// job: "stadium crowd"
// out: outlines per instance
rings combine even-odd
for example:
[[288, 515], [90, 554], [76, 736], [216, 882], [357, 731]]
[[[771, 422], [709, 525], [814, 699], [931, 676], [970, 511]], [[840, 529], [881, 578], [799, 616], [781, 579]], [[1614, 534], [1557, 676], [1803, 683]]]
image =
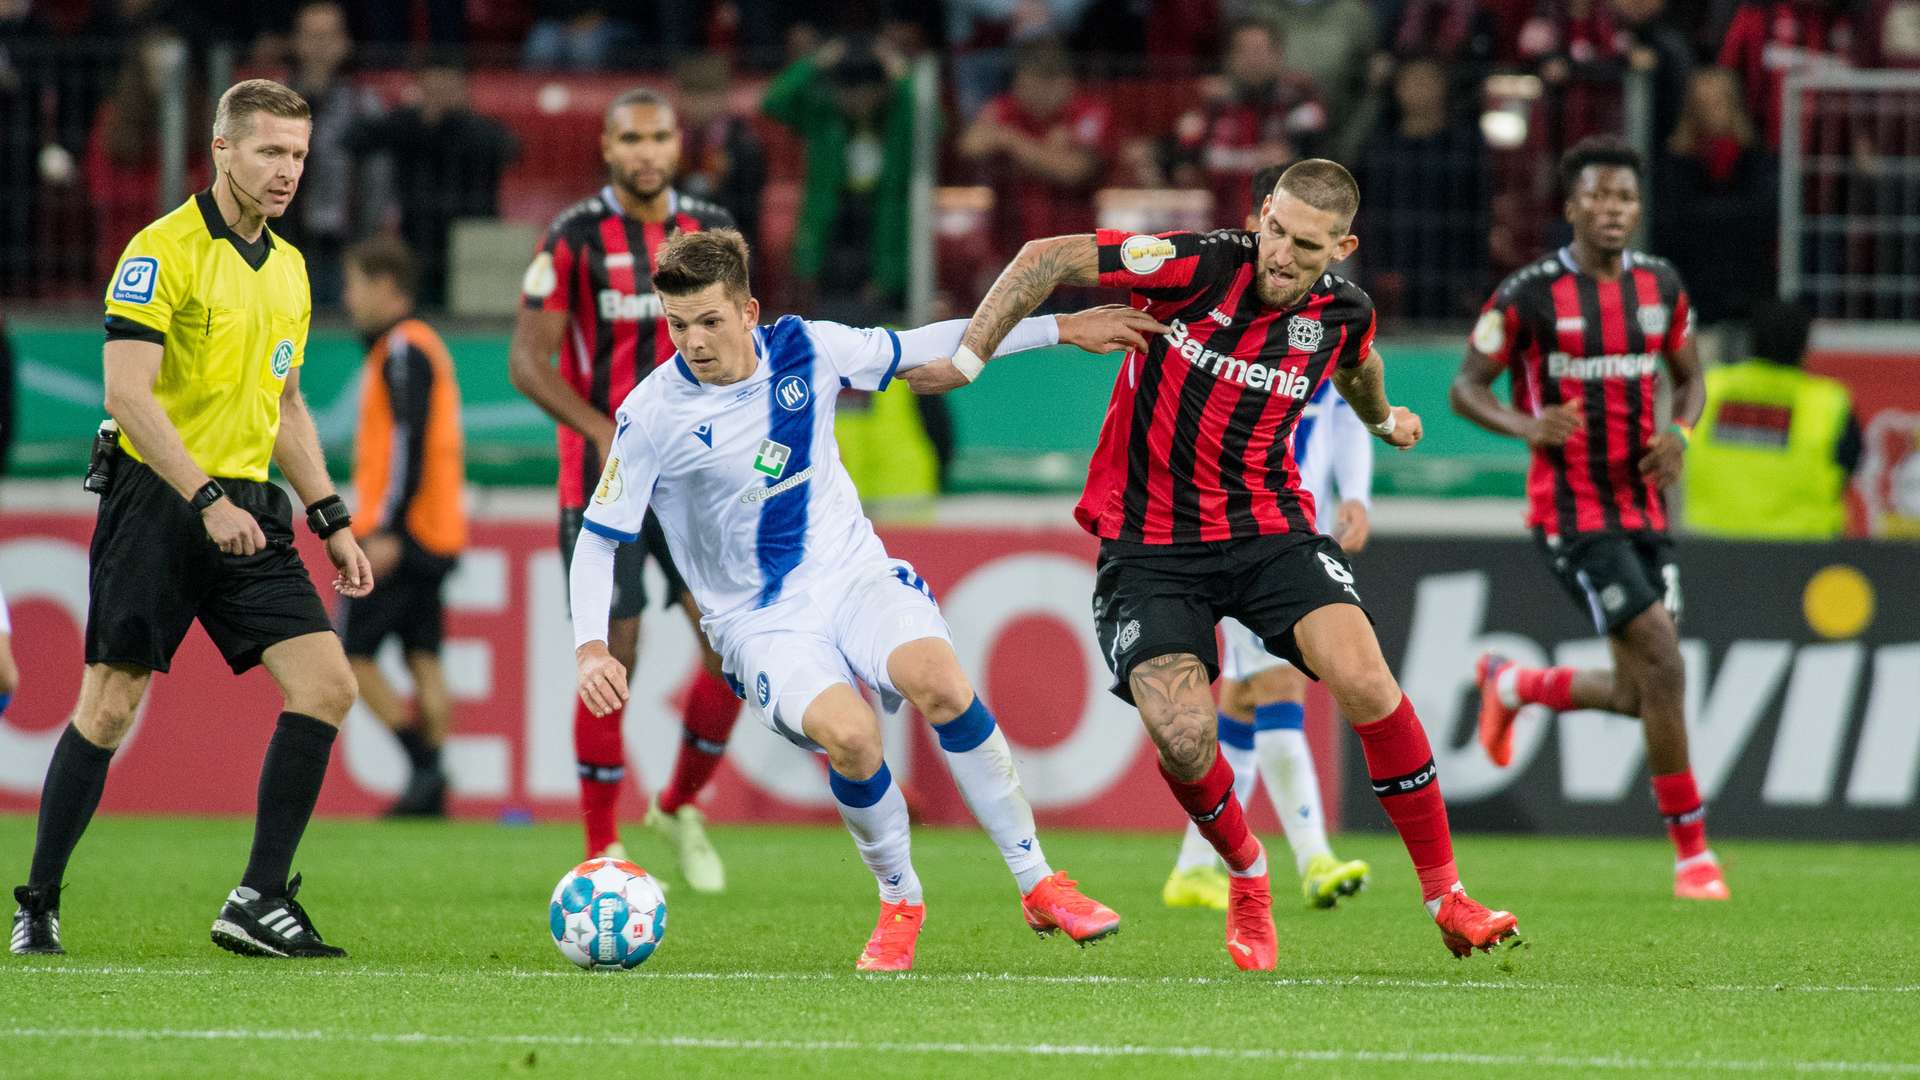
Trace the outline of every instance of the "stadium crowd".
[[[898, 311], [907, 278], [907, 204], [914, 149], [913, 59], [940, 61], [940, 288], [956, 309], [976, 298], [1021, 237], [1088, 229], [1095, 221], [1203, 227], [1240, 221], [1256, 169], [1321, 154], [1352, 164], [1368, 196], [1357, 231], [1368, 239], [1350, 270], [1396, 319], [1459, 320], [1473, 313], [1489, 285], [1544, 245], [1556, 244], [1550, 158], [1584, 136], [1621, 127], [1624, 76], [1645, 72], [1652, 99], [1653, 203], [1647, 247], [1673, 258], [1692, 285], [1703, 325], [1743, 319], [1772, 278], [1781, 82], [1791, 67], [1829, 62], [1892, 67], [1920, 62], [1908, 0], [1496, 0], [981, 0], [773, 3], [768, 0], [297, 2], [0, 2], [0, 297], [91, 297], [123, 244], [158, 207], [162, 153], [157, 101], [173, 77], [185, 88], [186, 184], [205, 187], [206, 81], [222, 49], [235, 71], [283, 77], [315, 106], [314, 163], [284, 233], [308, 254], [322, 311], [337, 307], [345, 247], [376, 232], [399, 233], [422, 257], [421, 301], [435, 307], [447, 299], [449, 230], [465, 217], [543, 224], [597, 169], [590, 146], [558, 121], [601, 87], [637, 80], [669, 90], [684, 115], [683, 190], [725, 204], [743, 224], [776, 303], [855, 318]], [[1869, 169], [1873, 141], [1863, 132], [1852, 149]]]

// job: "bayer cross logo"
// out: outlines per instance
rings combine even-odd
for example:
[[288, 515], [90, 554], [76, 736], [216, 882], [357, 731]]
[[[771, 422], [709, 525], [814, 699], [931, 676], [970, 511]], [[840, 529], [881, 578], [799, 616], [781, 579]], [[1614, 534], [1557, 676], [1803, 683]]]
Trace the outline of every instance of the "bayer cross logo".
[[806, 405], [810, 397], [810, 389], [806, 381], [798, 375], [789, 375], [778, 382], [775, 391], [776, 399], [782, 408], [788, 411], [798, 411]]
[[1288, 320], [1287, 329], [1288, 343], [1291, 348], [1306, 352], [1314, 352], [1318, 350], [1323, 338], [1324, 328], [1319, 321], [1296, 315]]
[[290, 340], [282, 339], [275, 347], [271, 356], [271, 363], [274, 376], [278, 379], [284, 380], [290, 371], [294, 348]]
[[1119, 651], [1124, 651], [1131, 647], [1138, 639], [1140, 635], [1140, 626], [1137, 619], [1128, 621], [1119, 631], [1116, 644]]

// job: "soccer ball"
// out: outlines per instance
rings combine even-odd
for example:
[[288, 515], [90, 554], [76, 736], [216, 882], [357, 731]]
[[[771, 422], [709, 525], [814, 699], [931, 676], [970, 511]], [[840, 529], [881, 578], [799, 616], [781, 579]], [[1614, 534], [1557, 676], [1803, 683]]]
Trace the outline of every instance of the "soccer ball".
[[667, 914], [665, 898], [659, 884], [637, 865], [624, 860], [598, 857], [579, 864], [562, 877], [552, 895], [549, 914], [551, 935], [560, 952], [579, 967], [591, 970], [633, 969], [651, 956], [664, 936]]

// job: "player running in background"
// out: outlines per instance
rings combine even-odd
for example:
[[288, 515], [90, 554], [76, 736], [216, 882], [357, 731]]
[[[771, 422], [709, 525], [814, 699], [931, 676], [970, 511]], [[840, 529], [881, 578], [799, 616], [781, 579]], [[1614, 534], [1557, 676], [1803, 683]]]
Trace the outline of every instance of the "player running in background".
[[[1527, 669], [1490, 653], [1478, 659], [1474, 673], [1481, 692], [1479, 739], [1495, 765], [1511, 763], [1513, 722], [1522, 705], [1539, 704], [1554, 710], [1599, 709], [1641, 719], [1656, 802], [1676, 850], [1675, 896], [1690, 899], [1728, 899], [1729, 892], [1704, 835], [1704, 806], [1690, 767], [1685, 722], [1684, 669], [1676, 632], [1681, 598], [1662, 489], [1678, 479], [1690, 431], [1705, 400], [1686, 290], [1671, 263], [1626, 247], [1641, 217], [1642, 155], [1619, 140], [1595, 137], [1570, 148], [1559, 164], [1573, 243], [1509, 276], [1485, 306], [1451, 391], [1454, 411], [1491, 431], [1523, 439], [1531, 445], [1528, 523], [1557, 580], [1598, 632], [1606, 636], [1615, 661], [1613, 670]], [[1663, 358], [1672, 376], [1674, 421], [1660, 432], [1656, 417], [1657, 368]], [[1502, 372], [1511, 372], [1513, 407], [1500, 404], [1490, 387]]]
[[1349, 228], [1360, 197], [1350, 174], [1335, 162], [1313, 158], [1290, 167], [1261, 207], [1260, 230], [1136, 235], [1111, 230], [1029, 241], [982, 301], [954, 358], [908, 376], [917, 391], [936, 392], [968, 382], [1019, 320], [1061, 284], [1126, 288], [1135, 305], [1169, 326], [1123, 362], [1075, 517], [1101, 540], [1094, 605], [1096, 631], [1116, 680], [1111, 691], [1139, 708], [1168, 787], [1230, 868], [1227, 951], [1241, 969], [1270, 970], [1278, 960], [1265, 851], [1247, 827], [1228, 763], [1218, 754], [1211, 681], [1217, 673], [1215, 625], [1235, 616], [1308, 676], [1323, 679], [1361, 740], [1374, 789], [1411, 854], [1429, 912], [1457, 957], [1515, 936], [1516, 918], [1470, 900], [1460, 884], [1429, 743], [1413, 707], [1388, 669], [1356, 589], [1350, 563], [1332, 540], [1315, 532], [1313, 496], [1302, 490], [1291, 439], [1305, 404], [1328, 376], [1374, 433], [1403, 449], [1419, 442], [1418, 415], [1388, 403], [1382, 360], [1372, 346], [1375, 315], [1367, 293], [1324, 269], [1358, 246]]
[[[613, 411], [636, 384], [674, 352], [650, 278], [662, 246], [674, 234], [733, 225], [731, 215], [715, 205], [679, 194], [671, 187], [680, 159], [680, 134], [670, 102], [653, 90], [635, 89], [617, 96], [607, 109], [601, 143], [610, 183], [557, 217], [526, 273], [521, 310], [509, 352], [512, 382], [558, 424], [560, 519], [559, 542], [563, 561], [571, 559], [587, 502], [614, 440]], [[628, 673], [637, 661], [641, 616], [647, 601], [642, 573], [651, 555], [667, 583], [667, 603], [680, 605], [703, 651], [703, 670], [695, 676], [684, 711], [684, 735], [671, 780], [650, 802], [646, 820], [674, 846], [682, 874], [697, 892], [724, 890], [724, 866], [708, 839], [694, 800], [717, 769], [740, 705], [719, 675], [719, 660], [699, 634], [697, 612], [656, 524], [650, 520], [640, 529], [644, 542], [621, 550], [617, 568], [609, 646]], [[573, 728], [588, 856], [626, 857], [614, 815], [626, 768], [620, 714], [597, 716], [577, 701]], [[550, 358], [561, 353], [557, 374]]]
[[[1309, 906], [1327, 910], [1365, 885], [1370, 869], [1365, 861], [1336, 859], [1326, 836], [1325, 817], [1314, 763], [1304, 730], [1307, 681], [1292, 665], [1268, 652], [1257, 636], [1231, 617], [1221, 622], [1224, 651], [1219, 689], [1219, 746], [1233, 770], [1235, 795], [1245, 808], [1263, 779], [1300, 873], [1303, 896]], [[1304, 489], [1313, 497], [1319, 531], [1328, 532], [1348, 555], [1360, 552], [1368, 536], [1373, 453], [1371, 436], [1345, 399], [1332, 392], [1330, 379], [1315, 389], [1297, 423], [1293, 443]], [[1218, 855], [1196, 825], [1189, 821], [1175, 867], [1161, 891], [1167, 906], [1227, 909], [1230, 889]], [[1252, 203], [1256, 208], [1275, 187], [1286, 166], [1262, 168], [1252, 179]], [[1340, 497], [1333, 521], [1326, 520], [1337, 480]], [[1256, 232], [1260, 227], [1258, 214], [1248, 214], [1243, 228]]]
[[[896, 334], [788, 317], [758, 329], [759, 306], [748, 290], [748, 247], [735, 230], [679, 235], [667, 244], [654, 275], [678, 354], [638, 385], [620, 407], [613, 450], [589, 506], [569, 575], [581, 696], [596, 715], [617, 715], [628, 694], [627, 670], [607, 648], [609, 595], [619, 548], [637, 542], [651, 508], [701, 604], [702, 624], [738, 691], [750, 697], [768, 727], [797, 744], [827, 754], [834, 801], [880, 887], [881, 917], [856, 966], [861, 970], [910, 969], [926, 907], [911, 860], [907, 806], [884, 761], [879, 721], [856, 684], [874, 687], [892, 709], [904, 697], [933, 725], [956, 786], [1016, 877], [1027, 923], [1042, 936], [1060, 929], [1082, 944], [1115, 932], [1120, 918], [1046, 863], [1004, 734], [963, 674], [932, 593], [909, 564], [889, 558], [866, 518], [832, 437], [835, 406], [841, 388], [882, 391], [897, 373], [953, 352], [964, 324], [957, 320]], [[1111, 307], [1082, 315], [1030, 319], [1012, 332], [1008, 352], [1066, 341], [1097, 351], [1143, 343], [1139, 313]]]

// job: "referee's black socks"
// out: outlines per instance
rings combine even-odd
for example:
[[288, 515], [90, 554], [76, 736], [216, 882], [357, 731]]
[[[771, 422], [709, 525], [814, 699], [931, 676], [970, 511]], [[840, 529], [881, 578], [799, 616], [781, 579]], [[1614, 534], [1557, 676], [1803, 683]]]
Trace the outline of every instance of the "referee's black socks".
[[414, 725], [401, 729], [394, 734], [408, 759], [411, 769], [417, 773], [437, 770], [440, 766], [441, 747], [429, 743], [424, 736], [422, 727], [417, 721]]
[[33, 889], [57, 888], [62, 882], [71, 853], [87, 827], [100, 801], [113, 751], [91, 743], [70, 723], [59, 738], [47, 772], [40, 803], [36, 839], [28, 883]]
[[250, 860], [240, 884], [266, 896], [284, 896], [294, 853], [313, 811], [323, 783], [337, 729], [313, 717], [293, 712], [282, 712], [270, 742], [259, 779], [256, 826]]

